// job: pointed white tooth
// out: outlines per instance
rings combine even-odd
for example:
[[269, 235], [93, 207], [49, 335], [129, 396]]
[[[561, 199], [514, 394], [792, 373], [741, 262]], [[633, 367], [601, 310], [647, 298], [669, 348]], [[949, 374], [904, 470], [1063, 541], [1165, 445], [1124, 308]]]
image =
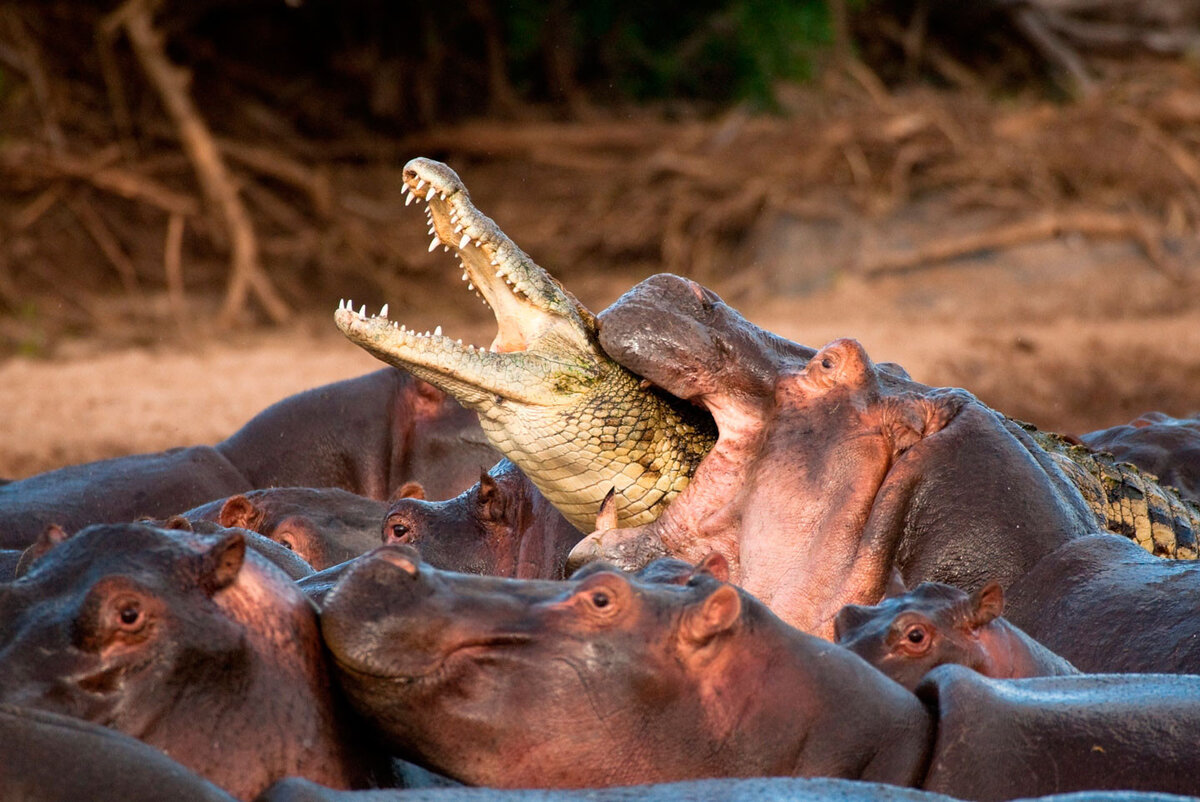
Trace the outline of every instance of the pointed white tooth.
[[352, 299], [347, 299], [347, 304], [346, 308], [350, 311], [353, 311], [353, 304]]
[[434, 332], [433, 331], [434, 336], [442, 336], [442, 327], [439, 325], [435, 327]]
[[463, 281], [467, 281], [468, 279], [468, 274], [465, 270], [462, 274], [461, 279]]
[[365, 309], [366, 309], [365, 305], [366, 304], [362, 305], [358, 314], [360, 318], [365, 318]]
[[424, 186], [426, 182], [424, 179], [420, 179], [417, 184], [415, 188], [417, 190], [419, 190], [424, 187]]
[[471, 241], [470, 237], [466, 234], [464, 234], [458, 246], [460, 250], [466, 247]]
[[473, 344], [469, 344], [467, 347], [470, 352], [474, 352], [475, 348]]
[[454, 233], [457, 233], [463, 230], [463, 226], [460, 222], [454, 229]]
[[463, 343], [463, 342], [461, 338], [456, 340], [457, 345], [461, 346]]
[[493, 256], [490, 261], [490, 264], [498, 267], [500, 264], [499, 260]]
[[436, 227], [431, 224], [427, 232], [428, 234], [433, 235], [435, 232], [435, 228]]
[[339, 308], [338, 306], [339, 311], [340, 311], [344, 310], [345, 306], [345, 299], [340, 299], [339, 302]]
[[387, 319], [388, 313], [389, 308], [388, 304], [384, 304], [379, 313], [379, 317]]
[[445, 191], [441, 191], [443, 192], [440, 192], [440, 199], [444, 201], [447, 197], [447, 193]]
[[468, 282], [468, 289], [473, 291], [475, 289], [473, 284], [472, 282]]
[[399, 328], [400, 328], [401, 333], [406, 332], [406, 326], [403, 324], [401, 324]]
[[432, 239], [427, 252], [432, 252], [441, 242], [439, 238], [435, 235]]
[[430, 337], [430, 333], [431, 334], [429, 330], [426, 330], [423, 336], [427, 338]]
[[398, 329], [399, 327], [399, 323], [397, 322], [393, 322], [393, 324], [392, 324], [394, 329]]
[[448, 253], [449, 251], [449, 246], [447, 245], [443, 245], [443, 251]]
[[406, 196], [405, 205], [406, 206], [410, 205], [412, 201], [415, 196], [415, 194], [410, 194]]

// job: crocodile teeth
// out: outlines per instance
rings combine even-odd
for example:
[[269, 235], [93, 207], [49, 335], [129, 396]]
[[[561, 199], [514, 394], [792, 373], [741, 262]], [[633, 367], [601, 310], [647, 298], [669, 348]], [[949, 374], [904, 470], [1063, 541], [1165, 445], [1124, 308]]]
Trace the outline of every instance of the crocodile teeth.
[[415, 196], [415, 193], [411, 194], [406, 195], [405, 206], [406, 206], [410, 205], [412, 201]]
[[465, 270], [462, 274], [461, 279], [463, 281], [467, 281], [468, 279], [468, 274]]
[[458, 248], [461, 250], [471, 243], [471, 239], [468, 234], [464, 234], [459, 244]]
[[428, 234], [433, 235], [435, 232], [435, 226], [431, 224], [427, 232]]
[[442, 336], [442, 327], [439, 325], [435, 327], [434, 332], [433, 331], [434, 336]]
[[468, 289], [473, 291], [475, 289], [473, 284], [472, 282], [468, 282]]
[[419, 190], [423, 188], [426, 183], [425, 179], [421, 178], [418, 182], [415, 188], [417, 190]]
[[432, 240], [428, 248], [428, 252], [432, 252], [441, 242], [439, 238], [435, 235]]
[[385, 319], [388, 317], [388, 312], [389, 306], [385, 303], [381, 309], [378, 316]]
[[461, 223], [460, 223], [456, 225], [454, 229], [454, 233], [457, 233], [462, 231], [464, 227]]
[[360, 318], [364, 318], [365, 320], [365, 313], [366, 309], [365, 305], [366, 304], [362, 305], [358, 314]]

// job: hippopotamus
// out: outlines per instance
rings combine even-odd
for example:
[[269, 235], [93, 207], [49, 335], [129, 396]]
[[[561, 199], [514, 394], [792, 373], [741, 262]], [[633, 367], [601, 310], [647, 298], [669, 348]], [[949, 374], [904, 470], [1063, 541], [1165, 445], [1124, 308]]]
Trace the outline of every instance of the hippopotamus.
[[[324, 600], [321, 629], [347, 696], [399, 756], [465, 783], [501, 787], [593, 787], [727, 776], [816, 775], [913, 785], [919, 781], [932, 733], [931, 718], [917, 699], [845, 649], [792, 630], [749, 596], [701, 571], [687, 584], [642, 582], [616, 571], [590, 567], [568, 582], [522, 580], [446, 572], [424, 565], [413, 548], [388, 544], [356, 560]], [[833, 705], [820, 702], [823, 688], [861, 687]], [[809, 738], [808, 732], [839, 731], [837, 739]], [[869, 726], [844, 727], [846, 720], [869, 722]]]
[[252, 486], [242, 473], [222, 454], [207, 445], [115, 458], [61, 468], [0, 486], [0, 547], [22, 549], [30, 545], [47, 526], [56, 524], [69, 531], [76, 531], [94, 522], [128, 522], [140, 517], [162, 518], [211, 499], [249, 490]]
[[91, 802], [158, 802], [165, 799], [181, 802], [233, 802], [232, 796], [147, 744], [108, 728], [67, 716], [29, 708], [0, 705], [0, 798], [7, 800], [37, 800], [41, 802], [74, 802], [85, 799]]
[[24, 551], [13, 549], [0, 549], [0, 581], [6, 581], [14, 578], [16, 569], [22, 555]]
[[383, 543], [409, 543], [420, 550], [423, 560], [436, 567], [457, 571], [523, 578], [564, 579], [567, 554], [582, 535], [541, 493], [512, 462], [506, 459], [481, 475], [479, 483], [453, 499], [434, 502], [411, 498], [399, 499], [389, 507], [382, 526]]
[[[475, 415], [437, 389], [402, 370], [387, 368], [353, 379], [337, 382], [292, 396], [267, 408], [215, 448], [237, 466], [253, 488], [284, 487], [337, 487], [371, 499], [388, 502], [405, 483], [418, 482], [429, 499], [451, 498], [475, 482], [481, 466], [494, 465], [501, 457], [487, 441]], [[231, 493], [210, 495], [204, 502]]]
[[374, 752], [351, 737], [353, 724], [329, 690], [329, 676], [313, 606], [286, 575], [247, 548], [241, 532], [207, 537], [137, 524], [106, 524], [89, 527], [53, 546], [14, 581], [0, 584], [0, 703], [27, 706], [105, 724], [156, 747], [239, 798], [250, 798], [280, 778], [294, 773], [336, 788], [366, 787], [389, 769], [374, 763]]
[[437, 389], [393, 367], [290, 396], [259, 413], [232, 436], [214, 446], [192, 446], [71, 466], [0, 485], [0, 548], [25, 549], [49, 523], [73, 532], [93, 523], [129, 522], [143, 517], [161, 519], [216, 499], [271, 486], [337, 487], [379, 501], [388, 501], [406, 482], [420, 482], [429, 498], [446, 498], [461, 492], [476, 480], [480, 466], [493, 465], [500, 457], [485, 440], [476, 417]]
[[[1020, 582], [1046, 556], [1062, 548], [1096, 549], [1097, 518], [1074, 483], [1022, 427], [980, 403], [966, 391], [920, 385], [895, 365], [873, 363], [859, 343], [843, 338], [816, 352], [755, 327], [710, 291], [677, 276], [660, 275], [640, 283], [601, 315], [600, 338], [606, 353], [662, 389], [711, 411], [720, 436], [689, 484], [659, 518], [647, 526], [594, 533], [574, 548], [572, 564], [600, 556], [631, 569], [663, 554], [694, 561], [713, 550], [730, 562], [731, 578], [759, 597], [790, 624], [830, 639], [836, 614], [844, 605], [878, 603], [894, 566], [908, 585], [937, 580], [974, 592], [993, 579], [1009, 589], [1008, 618], [1083, 671], [1200, 672], [1199, 626], [1200, 596], [1200, 566], [1137, 556], [1138, 546], [1123, 538], [1111, 549], [1130, 556], [1120, 582], [1100, 584], [1087, 575], [1071, 575], [1053, 587]], [[1179, 628], [1138, 654], [1125, 649], [1099, 655], [1079, 633], [1107, 632], [1130, 637], [1146, 629], [1143, 608], [1180, 623]], [[1071, 597], [1080, 616], [1055, 628], [1038, 623], [1046, 608], [1065, 603]], [[1168, 593], [1160, 582], [1169, 575], [1177, 586]]]
[[215, 522], [226, 527], [237, 527], [257, 532], [293, 551], [318, 571], [353, 558], [380, 544], [380, 524], [388, 509], [387, 504], [336, 488], [279, 487], [252, 491], [213, 501], [179, 514], [186, 520]]
[[1004, 592], [999, 583], [990, 582], [972, 595], [945, 583], [925, 582], [910, 591], [887, 597], [877, 606], [847, 605], [835, 618], [835, 642], [853, 651], [908, 689], [914, 689], [932, 668], [947, 663], [961, 664], [989, 677], [1007, 679], [1080, 673], [1067, 661], [1053, 653], [1003, 618]]
[[1163, 483], [1175, 487], [1192, 500], [1200, 502], [1200, 415], [1184, 418], [1176, 418], [1161, 412], [1148, 412], [1127, 423], [1081, 435], [1079, 439], [1090, 448], [1109, 452], [1119, 459], [1130, 463], [1157, 476]]
[[974, 799], [1004, 798], [1055, 791], [1130, 788], [1192, 794], [1200, 792], [1200, 777], [1194, 770], [1194, 732], [1200, 724], [1200, 676], [1080, 676], [1009, 680], [1013, 690], [958, 666], [941, 666], [923, 684], [923, 702], [850, 651], [787, 625], [755, 598], [700, 567], [681, 585], [672, 566], [665, 582], [645, 581], [596, 562], [566, 581], [521, 580], [444, 572], [422, 564], [415, 549], [388, 545], [357, 559], [325, 599], [320, 622], [342, 686], [353, 704], [398, 754], [465, 783], [505, 787], [598, 787], [725, 777], [798, 776], [880, 781]]

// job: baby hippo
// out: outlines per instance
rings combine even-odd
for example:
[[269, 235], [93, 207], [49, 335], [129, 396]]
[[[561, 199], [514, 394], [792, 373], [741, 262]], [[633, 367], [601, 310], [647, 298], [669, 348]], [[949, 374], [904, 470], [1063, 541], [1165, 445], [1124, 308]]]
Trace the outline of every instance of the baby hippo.
[[1074, 674], [1080, 673], [1069, 663], [1002, 618], [1004, 595], [1001, 586], [994, 581], [972, 594], [943, 583], [924, 582], [911, 591], [888, 597], [876, 606], [846, 605], [835, 618], [835, 641], [859, 655], [911, 691], [930, 670], [944, 663], [960, 664], [989, 677], [1001, 679]]

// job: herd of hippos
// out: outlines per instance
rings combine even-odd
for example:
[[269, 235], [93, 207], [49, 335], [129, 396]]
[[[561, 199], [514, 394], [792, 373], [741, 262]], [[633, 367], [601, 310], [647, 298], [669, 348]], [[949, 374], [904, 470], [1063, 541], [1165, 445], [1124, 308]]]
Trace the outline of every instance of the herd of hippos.
[[1200, 794], [1200, 563], [1194, 562], [1200, 510], [1200, 421], [1155, 414], [1075, 440], [1039, 434], [957, 390], [922, 386], [895, 364], [876, 364], [849, 338], [812, 350], [760, 329], [695, 282], [667, 274], [647, 279], [595, 317], [483, 216], [447, 166], [420, 158], [405, 167], [406, 198], [424, 203], [434, 242], [460, 258], [464, 279], [495, 313], [499, 333], [489, 346], [468, 345], [341, 303], [334, 319], [345, 335], [392, 366], [278, 401], [221, 443], [85, 463], [0, 485], [0, 800], [726, 800], [1168, 799]]

